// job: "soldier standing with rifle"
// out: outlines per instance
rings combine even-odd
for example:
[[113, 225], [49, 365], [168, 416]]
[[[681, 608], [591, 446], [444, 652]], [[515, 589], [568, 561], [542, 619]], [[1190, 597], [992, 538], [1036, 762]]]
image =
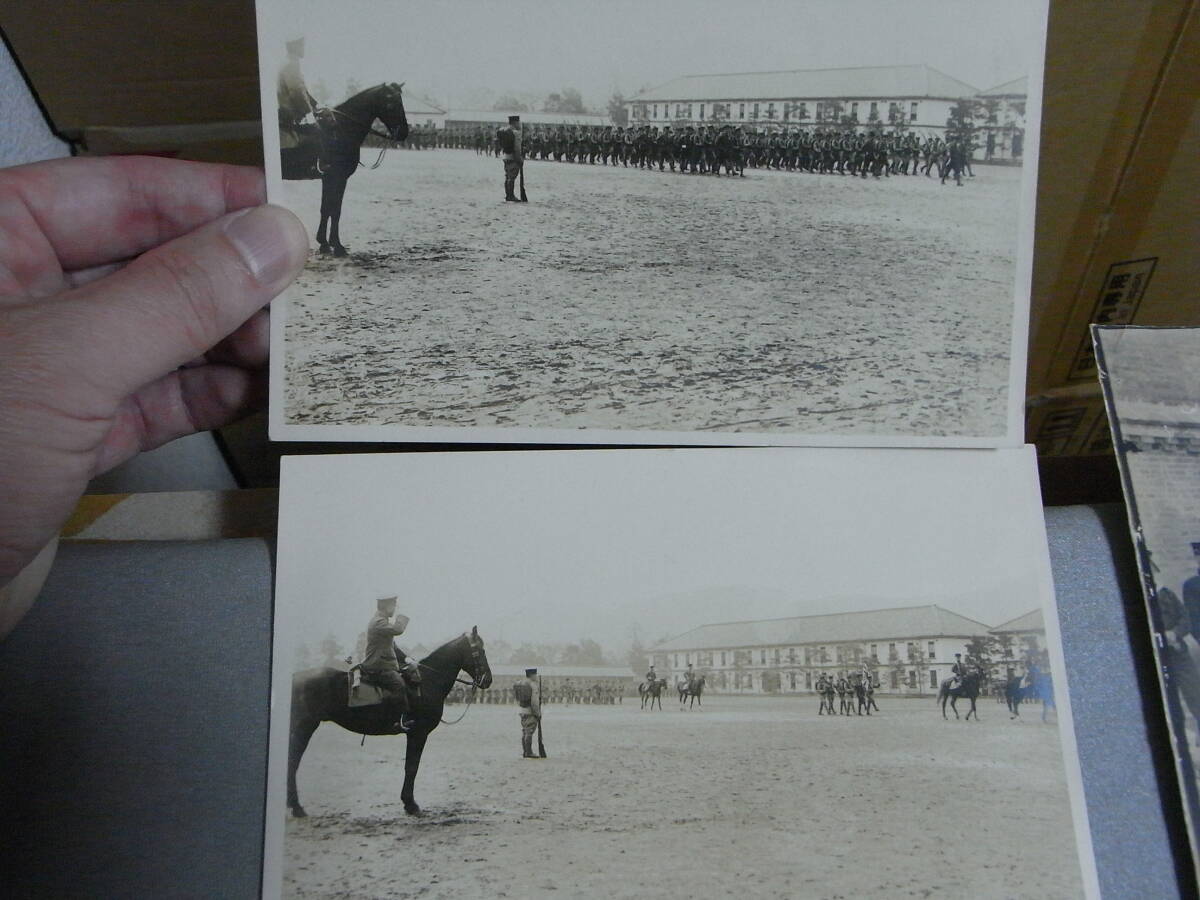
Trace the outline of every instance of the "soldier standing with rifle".
[[503, 162], [505, 178], [504, 185], [506, 202], [527, 201], [522, 183], [522, 195], [519, 199], [515, 193], [515, 187], [518, 176], [522, 175], [524, 156], [522, 141], [522, 129], [519, 115], [509, 115], [508, 124], [497, 131], [497, 146]]
[[[538, 673], [536, 668], [526, 668], [525, 673], [525, 680], [517, 683], [512, 687], [518, 704], [522, 735], [522, 758], [531, 759], [546, 756], [541, 740], [541, 685], [540, 678], [535, 679]], [[539, 735], [539, 755], [534, 755], [532, 745], [533, 737], [535, 732]]]

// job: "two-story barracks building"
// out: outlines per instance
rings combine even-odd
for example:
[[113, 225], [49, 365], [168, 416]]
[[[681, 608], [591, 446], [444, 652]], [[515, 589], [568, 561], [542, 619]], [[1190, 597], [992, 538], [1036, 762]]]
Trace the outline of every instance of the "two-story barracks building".
[[[630, 125], [671, 126], [673, 131], [690, 126], [730, 124], [760, 130], [835, 128], [855, 127], [860, 132], [876, 129], [909, 131], [921, 137], [944, 136], [953, 108], [961, 101], [978, 97], [979, 89], [926, 65], [812, 69], [684, 76], [644, 91], [625, 101]], [[1010, 137], [1004, 151], [1011, 157]], [[994, 99], [1014, 100], [1006, 93]], [[1016, 90], [1015, 84], [996, 89]]]
[[706, 676], [705, 691], [728, 694], [790, 694], [811, 692], [821, 673], [837, 676], [862, 671], [864, 666], [874, 672], [883, 692], [923, 694], [936, 691], [942, 679], [949, 677], [956, 653], [964, 653], [972, 639], [988, 637], [990, 626], [934, 605], [704, 625], [649, 648], [648, 657], [660, 675], [674, 680], [689, 665]]

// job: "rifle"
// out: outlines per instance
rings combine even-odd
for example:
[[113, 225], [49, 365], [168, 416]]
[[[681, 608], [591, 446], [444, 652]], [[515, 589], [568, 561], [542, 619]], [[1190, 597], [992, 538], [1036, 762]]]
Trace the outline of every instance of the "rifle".
[[[522, 161], [519, 174], [520, 182], [520, 202], [528, 202], [528, 199], [525, 188], [524, 175], [524, 161]], [[539, 692], [540, 690], [540, 676], [539, 678]]]
[[542, 700], [542, 679], [539, 674], [538, 681], [538, 690], [539, 712], [537, 728], [538, 754], [540, 758], [547, 758], [545, 747], [543, 742], [541, 706]]

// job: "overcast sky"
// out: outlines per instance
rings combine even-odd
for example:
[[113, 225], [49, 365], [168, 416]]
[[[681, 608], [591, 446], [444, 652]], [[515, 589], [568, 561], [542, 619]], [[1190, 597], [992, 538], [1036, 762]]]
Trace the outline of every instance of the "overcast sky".
[[398, 80], [458, 108], [493, 91], [496, 96], [520, 91], [541, 97], [569, 86], [579, 89], [588, 104], [601, 108], [616, 89], [627, 95], [683, 75], [766, 70], [926, 63], [982, 90], [1024, 75], [1039, 65], [1045, 14], [1041, 0], [808, 0], [501, 0], [337, 0], [259, 0], [264, 71], [271, 80], [283, 61], [285, 40], [306, 37], [304, 71], [310, 87], [323, 80], [334, 103], [344, 99], [346, 82], [352, 78], [365, 85]]
[[398, 593], [400, 610], [412, 617], [406, 643], [433, 646], [477, 624], [486, 639], [522, 642], [597, 640], [610, 651], [626, 649], [636, 633], [645, 643], [707, 623], [935, 603], [993, 626], [1038, 607], [1048, 591], [1035, 471], [1027, 451], [737, 449], [733, 450], [478, 452], [300, 457], [284, 459], [277, 615], [284, 652], [302, 642], [314, 646], [330, 632], [349, 650], [373, 613], [375, 597]]

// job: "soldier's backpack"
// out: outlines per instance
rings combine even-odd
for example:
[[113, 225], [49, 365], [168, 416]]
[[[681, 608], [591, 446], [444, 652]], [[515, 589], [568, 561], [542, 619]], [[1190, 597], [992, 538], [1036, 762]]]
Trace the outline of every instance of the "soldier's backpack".
[[515, 153], [516, 146], [514, 132], [510, 129], [502, 129], [498, 131], [497, 140], [503, 153]]
[[519, 706], [523, 707], [527, 707], [531, 706], [533, 694], [532, 686], [525, 682], [519, 682], [513, 685], [513, 689], [514, 695]]

